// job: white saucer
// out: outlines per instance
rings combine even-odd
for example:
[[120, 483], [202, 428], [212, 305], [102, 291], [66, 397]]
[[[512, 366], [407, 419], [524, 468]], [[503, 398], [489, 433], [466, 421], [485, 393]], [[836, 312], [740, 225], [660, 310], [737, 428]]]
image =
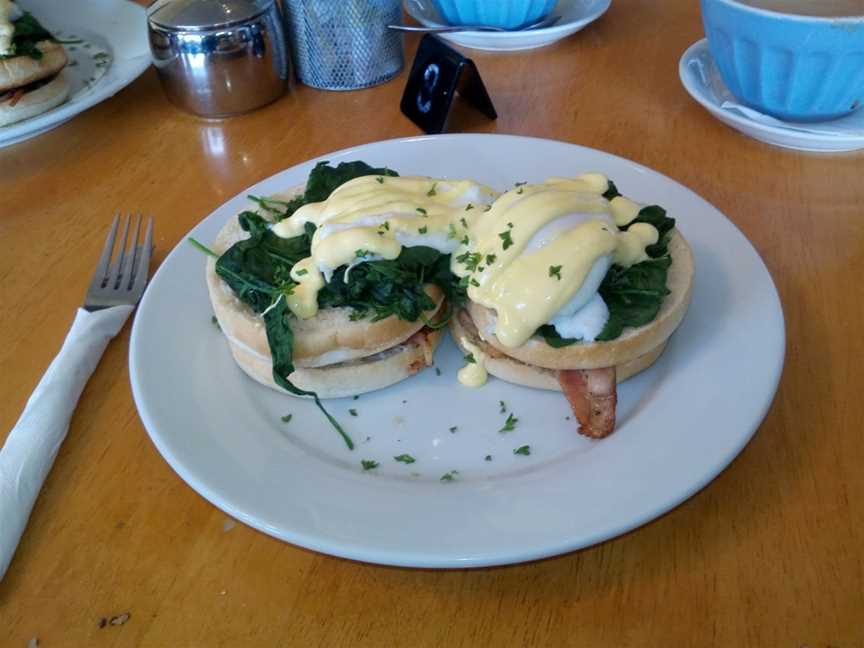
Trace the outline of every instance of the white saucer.
[[[549, 45], [575, 33], [601, 16], [611, 4], [611, 0], [560, 0], [551, 13], [562, 16], [558, 23], [551, 27], [527, 31], [503, 32], [489, 32], [469, 31], [444, 34], [439, 34], [440, 37], [458, 45], [475, 49], [493, 51], [512, 51], [538, 48]], [[404, 5], [405, 11], [421, 25], [429, 27], [446, 25], [431, 0], [405, 0]]]
[[679, 61], [679, 73], [682, 83], [691, 96], [695, 100], [721, 121], [748, 136], [772, 145], [806, 151], [833, 152], [850, 151], [864, 148], [864, 110], [860, 110], [848, 116], [835, 120], [805, 124], [794, 124], [763, 116], [768, 123], [759, 122], [735, 108], [723, 107], [724, 102], [736, 102], [735, 98], [724, 84], [709, 51], [707, 39], [702, 39], [686, 50]]

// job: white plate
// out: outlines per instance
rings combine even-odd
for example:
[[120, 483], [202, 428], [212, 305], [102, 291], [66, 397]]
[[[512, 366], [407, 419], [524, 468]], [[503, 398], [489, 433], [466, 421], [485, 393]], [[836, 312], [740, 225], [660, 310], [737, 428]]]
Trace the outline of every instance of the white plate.
[[[327, 404], [358, 444], [351, 453], [311, 402], [278, 394], [248, 379], [234, 363], [222, 335], [212, 324], [202, 254], [184, 241], [170, 253], [153, 278], [136, 315], [130, 347], [130, 372], [134, 397], [146, 429], [164, 458], [193, 489], [230, 515], [273, 536], [322, 552], [369, 562], [418, 567], [470, 567], [519, 562], [567, 552], [619, 535], [668, 511], [707, 484], [741, 451], [763, 418], [776, 391], [784, 356], [784, 323], [778, 296], [762, 260], [738, 229], [717, 210], [683, 186], [645, 167], [609, 154], [561, 142], [512, 136], [472, 134], [409, 138], [369, 144], [324, 156], [333, 162], [360, 159], [408, 174], [474, 178], [503, 190], [517, 181], [539, 181], [549, 176], [595, 170], [607, 173], [628, 196], [667, 207], [694, 248], [696, 263], [695, 289], [689, 313], [656, 366], [620, 386], [618, 430], [606, 440], [592, 441], [578, 435], [562, 394], [514, 386], [494, 379], [481, 389], [462, 388], [455, 375], [463, 360], [448, 338], [435, 356], [441, 375], [430, 369], [391, 388], [352, 399], [331, 400]], [[203, 242], [210, 242], [224, 223], [247, 205], [246, 193], [267, 195], [304, 182], [316, 159], [267, 178], [221, 206], [189, 233]], [[499, 400], [520, 420], [515, 431], [503, 434]], [[379, 461], [377, 470], [363, 472], [361, 459]], [[403, 453], [417, 458], [410, 466], [393, 460]], [[531, 446], [530, 457], [512, 453], [522, 444]], [[458, 470], [456, 481], [441, 482], [441, 475]], [[280, 417], [294, 415], [287, 425]]]
[[837, 152], [864, 149], [864, 110], [859, 110], [848, 116], [836, 120], [804, 124], [789, 124], [775, 120], [776, 124], [760, 123], [736, 110], [722, 107], [722, 103], [737, 101], [725, 85], [710, 53], [707, 39], [702, 39], [686, 50], [679, 62], [679, 76], [684, 87], [693, 98], [719, 120], [750, 137], [766, 143], [786, 148], [808, 151]]
[[150, 64], [145, 11], [143, 7], [125, 0], [90, 0], [83, 4], [53, 0], [21, 0], [15, 4], [32, 13], [45, 27], [59, 38], [66, 40], [74, 38], [83, 39], [83, 43], [65, 45], [71, 63], [62, 71], [71, 87], [70, 100], [50, 111], [26, 120], [0, 128], [0, 147], [20, 142], [50, 130], [96, 104], [114, 95], [140, 75]]
[[[549, 45], [575, 33], [601, 16], [611, 4], [611, 0], [560, 0], [550, 15], [561, 15], [561, 20], [551, 27], [526, 31], [502, 32], [489, 32], [471, 31], [442, 34], [437, 35], [458, 45], [476, 49], [494, 51], [508, 51], [532, 49]], [[405, 0], [404, 5], [405, 11], [420, 24], [426, 26], [441, 26], [447, 24], [441, 17], [431, 0]]]

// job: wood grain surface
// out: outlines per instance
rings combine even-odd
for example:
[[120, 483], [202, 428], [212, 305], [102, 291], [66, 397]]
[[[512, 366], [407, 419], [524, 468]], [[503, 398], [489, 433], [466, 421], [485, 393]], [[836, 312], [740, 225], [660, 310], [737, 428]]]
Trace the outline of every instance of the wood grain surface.
[[[499, 112], [497, 122], [465, 114], [465, 130], [531, 135], [574, 142], [630, 158], [686, 184], [729, 216], [760, 252], [774, 277], [785, 309], [788, 345], [784, 375], [774, 404], [752, 442], [724, 473], [691, 500], [649, 525], [596, 547], [530, 564], [462, 572], [411, 570], [355, 563], [296, 548], [232, 521], [192, 491], [161, 459], [142, 427], [132, 400], [127, 369], [129, 326], [111, 344], [85, 392], [10, 569], [0, 585], [0, 646], [25, 646], [35, 637], [41, 646], [617, 646], [766, 646], [844, 648], [864, 645], [864, 399], [861, 394], [864, 344], [864, 154], [808, 154], [775, 148], [750, 140], [721, 124], [688, 97], [677, 78], [678, 57], [702, 35], [698, 4], [689, 0], [614, 0], [606, 16], [554, 47], [513, 54], [472, 53]], [[152, 68], [127, 89], [45, 135], [0, 151], [0, 440], [14, 424], [30, 393], [60, 346], [81, 300], [111, 217], [120, 208], [156, 215], [156, 266], [192, 226], [231, 196], [266, 176], [312, 157], [351, 145], [419, 133], [397, 108], [406, 76], [372, 89], [345, 94], [300, 87], [265, 109], [223, 121], [205, 121], [180, 112], [166, 101]], [[99, 623], [125, 613], [130, 615], [123, 624]], [[418, 40], [408, 37], [409, 62]]]

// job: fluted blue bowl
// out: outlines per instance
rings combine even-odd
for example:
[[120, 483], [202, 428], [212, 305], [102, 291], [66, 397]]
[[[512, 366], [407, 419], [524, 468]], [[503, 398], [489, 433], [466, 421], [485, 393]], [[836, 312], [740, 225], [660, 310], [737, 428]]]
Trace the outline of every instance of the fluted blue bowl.
[[786, 14], [751, 7], [732, 0], [701, 0], [702, 19], [710, 50], [723, 80], [732, 94], [741, 102], [758, 110], [787, 121], [819, 121], [843, 117], [864, 104], [864, 16], [846, 17], [820, 17]]
[[540, 20], [550, 13], [558, 0], [433, 0], [442, 17], [448, 24], [457, 25], [479, 25], [499, 27], [507, 29], [516, 29]]

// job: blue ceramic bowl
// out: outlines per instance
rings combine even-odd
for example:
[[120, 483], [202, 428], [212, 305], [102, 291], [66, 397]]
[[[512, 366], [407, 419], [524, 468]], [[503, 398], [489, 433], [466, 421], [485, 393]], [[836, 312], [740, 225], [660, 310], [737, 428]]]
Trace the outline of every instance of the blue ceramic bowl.
[[433, 0], [442, 17], [448, 24], [457, 25], [481, 25], [515, 29], [540, 20], [550, 13], [558, 0]]
[[781, 119], [789, 121], [816, 121], [833, 119], [849, 114], [864, 103], [864, 16], [833, 18], [785, 14], [747, 6], [733, 0], [701, 0], [702, 18], [712, 56], [727, 87], [742, 103]]

